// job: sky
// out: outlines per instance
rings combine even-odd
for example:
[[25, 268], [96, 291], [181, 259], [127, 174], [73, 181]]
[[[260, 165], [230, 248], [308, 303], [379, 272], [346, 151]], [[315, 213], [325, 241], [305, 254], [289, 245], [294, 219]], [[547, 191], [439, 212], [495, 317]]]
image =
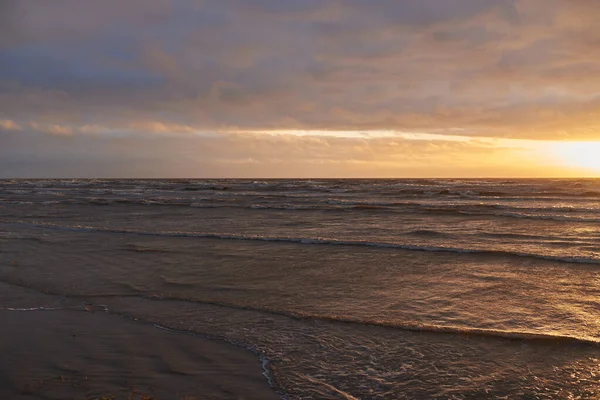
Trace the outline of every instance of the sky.
[[154, 177], [158, 178], [289, 177], [485, 177], [600, 176], [600, 5], [596, 0], [102, 0], [0, 0], [0, 177]]

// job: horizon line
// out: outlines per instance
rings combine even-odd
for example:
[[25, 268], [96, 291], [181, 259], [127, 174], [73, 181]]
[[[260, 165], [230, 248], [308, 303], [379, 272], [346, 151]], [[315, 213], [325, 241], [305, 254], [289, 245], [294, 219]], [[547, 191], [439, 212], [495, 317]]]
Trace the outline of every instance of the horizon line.
[[301, 177], [288, 177], [284, 178], [268, 177], [168, 177], [93, 177], [0, 177], [0, 181], [9, 180], [400, 180], [404, 179], [417, 180], [448, 180], [452, 179], [471, 180], [491, 179], [492, 180], [529, 180], [533, 179], [548, 180], [555, 180], [562, 179], [566, 180], [575, 179], [600, 179], [600, 175], [596, 176], [564, 177], [557, 176], [539, 177], [534, 176], [522, 177], [491, 177], [487, 176], [475, 177], [463, 177], [459, 176], [453, 177]]

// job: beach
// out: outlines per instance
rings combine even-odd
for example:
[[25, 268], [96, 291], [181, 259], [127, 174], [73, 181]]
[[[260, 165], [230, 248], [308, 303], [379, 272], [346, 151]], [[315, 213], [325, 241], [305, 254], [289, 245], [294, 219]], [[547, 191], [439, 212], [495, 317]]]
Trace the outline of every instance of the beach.
[[[234, 399], [275, 399], [279, 397], [269, 385], [258, 357], [252, 352], [234, 345], [185, 333], [165, 330], [148, 323], [136, 322], [120, 316], [107, 313], [101, 308], [65, 303], [18, 288], [2, 286], [2, 303], [11, 305], [0, 310], [0, 350], [2, 354], [0, 365], [0, 399], [39, 399], [44, 398], [67, 399]], [[18, 297], [29, 298], [29, 304], [18, 301]], [[29, 307], [36, 296], [37, 308]]]

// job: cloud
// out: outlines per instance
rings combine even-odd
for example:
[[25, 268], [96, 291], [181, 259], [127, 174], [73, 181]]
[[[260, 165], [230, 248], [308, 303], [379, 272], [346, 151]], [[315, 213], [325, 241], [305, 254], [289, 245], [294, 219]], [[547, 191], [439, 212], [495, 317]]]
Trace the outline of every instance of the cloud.
[[99, 133], [98, 127], [90, 127], [87, 132], [79, 128], [76, 135], [49, 134], [48, 130], [57, 128], [40, 126], [20, 131], [10, 131], [0, 128], [0, 177], [142, 177], [161, 178], [184, 177], [212, 178], [233, 177], [369, 177], [526, 176], [564, 175], [565, 171], [549, 168], [538, 155], [533, 141], [486, 138], [455, 137], [447, 139], [442, 135], [418, 135], [370, 137], [302, 136], [288, 134], [232, 133], [171, 136], [130, 132], [113, 134]]
[[3, 129], [8, 131], [21, 130], [22, 130], [22, 127], [13, 121], [9, 120], [0, 120], [0, 129]]
[[600, 3], [584, 0], [375, 0], [282, 1], [278, 0], [146, 0], [87, 2], [76, 0], [56, 0], [50, 3], [34, 0], [4, 0], [0, 4], [0, 119], [21, 127], [39, 124], [37, 130], [58, 135], [88, 135], [127, 136], [133, 132], [176, 136], [215, 132], [303, 130], [310, 131], [393, 131], [527, 139], [600, 139], [600, 56], [596, 50], [600, 42], [600, 30], [596, 29]]

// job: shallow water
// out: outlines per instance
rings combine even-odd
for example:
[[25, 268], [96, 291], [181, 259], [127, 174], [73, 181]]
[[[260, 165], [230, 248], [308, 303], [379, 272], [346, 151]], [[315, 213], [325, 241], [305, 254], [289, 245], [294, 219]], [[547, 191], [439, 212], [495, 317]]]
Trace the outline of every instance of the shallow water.
[[256, 349], [267, 357], [274, 384], [289, 398], [600, 398], [600, 180], [340, 180], [324, 181], [78, 180], [0, 180], [0, 281], [105, 306], [113, 312], [176, 329], [201, 333]]

